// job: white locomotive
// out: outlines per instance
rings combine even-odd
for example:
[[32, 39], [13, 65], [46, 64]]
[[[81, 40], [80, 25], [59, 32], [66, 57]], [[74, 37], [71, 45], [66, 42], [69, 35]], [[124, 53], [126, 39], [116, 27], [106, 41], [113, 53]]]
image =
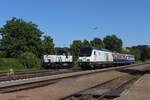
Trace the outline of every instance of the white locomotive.
[[83, 69], [94, 68], [102, 68], [100, 67], [105, 66], [109, 67], [107, 66], [122, 65], [135, 63], [135, 59], [133, 55], [123, 54], [111, 52], [111, 51], [103, 49], [98, 49], [90, 47], [84, 47], [86, 48], [81, 48], [80, 50], [79, 57], [79, 61], [80, 67], [85, 68]]
[[96, 68], [100, 66], [98, 65], [111, 65], [113, 63], [113, 59], [112, 52], [111, 52], [107, 50], [100, 50], [95, 48], [87, 47], [85, 48], [81, 48], [80, 50], [79, 59], [79, 63], [82, 68], [84, 67], [89, 68], [87, 67]]
[[63, 50], [59, 50], [57, 54], [58, 55], [45, 55], [43, 56], [44, 64], [44, 68], [48, 69], [49, 68], [63, 68], [70, 67], [72, 64], [72, 59], [73, 59], [71, 55], [68, 51]]

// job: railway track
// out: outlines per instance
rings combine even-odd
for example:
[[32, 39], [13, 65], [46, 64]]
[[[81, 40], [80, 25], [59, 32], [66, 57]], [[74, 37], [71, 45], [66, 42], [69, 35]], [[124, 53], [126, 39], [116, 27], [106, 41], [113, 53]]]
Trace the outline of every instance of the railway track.
[[119, 96], [121, 92], [122, 93], [125, 90], [129, 88], [131, 84], [132, 84], [139, 78], [137, 77], [126, 75], [127, 76], [122, 76], [108, 81], [93, 87], [77, 93], [68, 97], [62, 98], [58, 100], [113, 100], [114, 98]]
[[144, 70], [140, 72], [140, 70], [137, 70], [133, 71], [131, 75], [130, 74], [121, 76], [105, 82], [83, 90], [78, 92], [65, 97], [60, 98], [57, 100], [115, 100], [115, 98], [119, 97], [122, 92], [124, 92], [124, 91], [129, 89], [134, 83], [135, 82], [142, 76], [147, 73], [147, 69], [145, 70]]
[[82, 71], [81, 70], [80, 68], [71, 68], [67, 69], [55, 70], [47, 70], [33, 71], [18, 71], [14, 73], [16, 74], [11, 77], [8, 77], [7, 74], [7, 72], [1, 72], [0, 75], [0, 82], [7, 81], [15, 80], [24, 79], [38, 77], [52, 75], [66, 73], [74, 72], [78, 71]]
[[[48, 85], [56, 82], [60, 80], [61, 79], [73, 77], [76, 77], [84, 75], [91, 74], [95, 73], [108, 71], [115, 70], [119, 70], [125, 68], [137, 66], [141, 65], [143, 64], [133, 64], [135, 65], [130, 65], [115, 67], [102, 69], [86, 71], [82, 71], [64, 73], [64, 72], [60, 74], [60, 73], [56, 75], [55, 75], [56, 73], [52, 75], [52, 74], [39, 77], [40, 75], [37, 77], [33, 77], [25, 79], [21, 79], [17, 80], [6, 81], [0, 82], [0, 92], [3, 93], [15, 91], [26, 89], [38, 87]], [[145, 64], [147, 64], [146, 62]]]
[[[47, 70], [33, 71], [16, 71], [14, 76], [13, 77], [9, 77], [7, 76], [7, 72], [0, 72], [0, 82], [7, 81], [15, 80], [24, 79], [38, 77], [52, 75], [60, 74], [64, 73], [68, 73], [73, 72], [82, 71], [82, 69], [78, 67], [76, 68], [63, 69], [57, 70]], [[133, 64], [132, 66], [134, 66]]]

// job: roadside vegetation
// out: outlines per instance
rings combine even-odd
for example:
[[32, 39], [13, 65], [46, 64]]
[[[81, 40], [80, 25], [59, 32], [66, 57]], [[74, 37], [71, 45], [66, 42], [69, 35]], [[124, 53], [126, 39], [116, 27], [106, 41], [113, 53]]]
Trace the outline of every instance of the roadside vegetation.
[[28, 68], [23, 65], [19, 60], [20, 59], [14, 58], [0, 58], [0, 72], [5, 72], [3, 71], [7, 72], [11, 69], [15, 69], [15, 71], [29, 70], [38, 70], [41, 68], [39, 67], [35, 67], [37, 66], [30, 68]]
[[[53, 38], [50, 36], [45, 36], [43, 31], [40, 30], [37, 25], [31, 22], [27, 22], [21, 19], [15, 18], [15, 17], [5, 22], [7, 23], [1, 27], [0, 30], [1, 39], [0, 40], [0, 71], [6, 71], [12, 68], [16, 70], [37, 70], [42, 68], [42, 56], [45, 54], [55, 54], [57, 50], [61, 49], [60, 48], [55, 46], [53, 42]], [[150, 47], [146, 45], [141, 45], [130, 47], [123, 48], [123, 42], [120, 38], [115, 35], [111, 35], [107, 36], [102, 39], [98, 37], [93, 38], [95, 39], [89, 40], [82, 40], [84, 41], [78, 40], [74, 40], [72, 44], [71, 43], [70, 48], [64, 48], [70, 50], [73, 57], [74, 65], [78, 65], [77, 61], [79, 49], [82, 47], [90, 46], [102, 49], [106, 49], [117, 52], [123, 53], [127, 53], [135, 55], [137, 61], [146, 61], [150, 59]]]

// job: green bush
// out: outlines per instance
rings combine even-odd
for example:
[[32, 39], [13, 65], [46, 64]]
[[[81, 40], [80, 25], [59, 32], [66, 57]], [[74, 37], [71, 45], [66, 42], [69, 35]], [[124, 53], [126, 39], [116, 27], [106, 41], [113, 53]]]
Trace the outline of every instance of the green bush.
[[26, 52], [22, 54], [21, 55], [19, 58], [20, 61], [23, 65], [24, 66], [27, 68], [40, 68], [42, 63], [41, 62], [41, 61], [37, 56], [30, 52]]
[[2, 58], [6, 57], [6, 52], [4, 51], [0, 51], [0, 58]]
[[0, 58], [0, 71], [7, 71], [12, 68], [15, 69], [19, 70], [24, 69], [24, 66], [20, 63], [18, 59], [14, 58]]

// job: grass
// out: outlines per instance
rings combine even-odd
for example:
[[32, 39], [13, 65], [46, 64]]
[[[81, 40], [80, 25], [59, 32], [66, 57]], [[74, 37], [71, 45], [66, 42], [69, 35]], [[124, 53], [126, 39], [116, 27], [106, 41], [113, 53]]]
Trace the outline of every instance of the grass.
[[[137, 59], [136, 63], [142, 63], [144, 61], [138, 60]], [[150, 62], [150, 60], [145, 60], [145, 62]]]
[[40, 70], [40, 68], [35, 68], [37, 67], [31, 68], [27, 68], [21, 64], [19, 60], [15, 58], [0, 58], [0, 72], [6, 72], [10, 70], [11, 69], [15, 69], [13, 70], [18, 71], [27, 70], [25, 71], [30, 70]]

